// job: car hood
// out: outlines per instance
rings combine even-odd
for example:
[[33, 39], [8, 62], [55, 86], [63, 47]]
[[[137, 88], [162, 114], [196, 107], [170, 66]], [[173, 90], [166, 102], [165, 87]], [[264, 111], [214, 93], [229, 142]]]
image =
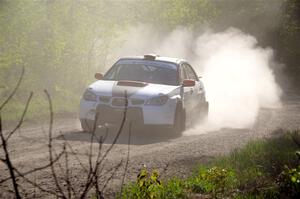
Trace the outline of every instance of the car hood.
[[143, 85], [129, 85], [131, 86], [124, 85], [120, 85], [119, 86], [118, 81], [104, 80], [99, 80], [90, 85], [89, 88], [91, 91], [98, 95], [109, 96], [124, 96], [124, 93], [127, 92], [127, 96], [130, 97], [137, 97], [146, 98], [159, 95], [166, 95], [179, 88], [181, 86], [166, 85], [160, 84], [146, 83]]

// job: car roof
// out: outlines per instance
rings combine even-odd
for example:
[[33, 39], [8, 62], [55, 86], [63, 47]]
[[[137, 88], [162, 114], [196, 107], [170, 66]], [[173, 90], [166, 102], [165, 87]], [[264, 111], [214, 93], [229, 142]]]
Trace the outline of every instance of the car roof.
[[[156, 56], [155, 57], [155, 59], [148, 59], [152, 61], [160, 61], [169, 62], [177, 64], [180, 64], [182, 62], [188, 62], [185, 60], [180, 58], [166, 57], [161, 56], [157, 55], [150, 54], [149, 56]], [[144, 60], [148, 60], [144, 57], [149, 55], [145, 55], [143, 56], [132, 56], [124, 57], [120, 58], [120, 60], [127, 59], [133, 59]]]

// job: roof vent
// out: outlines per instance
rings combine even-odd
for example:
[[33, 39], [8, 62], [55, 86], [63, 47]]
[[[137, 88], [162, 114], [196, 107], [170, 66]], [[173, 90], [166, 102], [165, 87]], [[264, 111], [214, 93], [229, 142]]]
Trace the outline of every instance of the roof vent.
[[145, 56], [144, 54], [144, 59], [149, 60], [155, 60], [157, 56], [158, 58], [158, 55], [154, 54], [146, 54]]

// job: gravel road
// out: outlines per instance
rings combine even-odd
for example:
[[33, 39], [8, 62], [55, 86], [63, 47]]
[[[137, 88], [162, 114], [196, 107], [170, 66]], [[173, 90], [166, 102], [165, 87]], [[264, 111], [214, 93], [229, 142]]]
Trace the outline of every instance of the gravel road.
[[[261, 109], [254, 126], [248, 129], [241, 129], [225, 128], [211, 132], [206, 132], [198, 128], [191, 129], [181, 137], [177, 137], [163, 136], [156, 132], [147, 133], [139, 132], [134, 132], [131, 134], [128, 170], [124, 181], [128, 182], [135, 179], [140, 169], [144, 166], [150, 169], [157, 168], [160, 172], [163, 179], [172, 176], [184, 177], [192, 172], [193, 167], [198, 164], [204, 163], [219, 155], [227, 154], [232, 150], [243, 146], [251, 139], [267, 137], [272, 133], [282, 131], [279, 129], [291, 130], [300, 128], [300, 97], [294, 97], [291, 99], [286, 99], [281, 108], [273, 109]], [[15, 166], [22, 171], [26, 171], [33, 168], [46, 164], [49, 156], [48, 151], [48, 124], [45, 122], [38, 125], [24, 127], [17, 131], [9, 141], [9, 148], [12, 160]], [[74, 119], [58, 119], [54, 121], [53, 142], [57, 154], [61, 149], [65, 138], [75, 151], [78, 159], [71, 155], [69, 157], [69, 164], [71, 175], [71, 181], [78, 191], [81, 186], [86, 176], [81, 164], [88, 167], [88, 160], [87, 156], [90, 146], [91, 134], [82, 132], [78, 121]], [[101, 177], [102, 185], [111, 174], [110, 170], [123, 160], [122, 164], [112, 177], [104, 190], [106, 198], [114, 198], [114, 193], [118, 191], [122, 182], [126, 159], [128, 152], [128, 131], [125, 129], [116, 145], [106, 158]], [[29, 177], [47, 189], [54, 189], [54, 184], [49, 170], [46, 170], [37, 172]], [[26, 197], [31, 198], [33, 195], [44, 198], [53, 196], [41, 193], [37, 190], [31, 188], [29, 184], [20, 179], [19, 182], [21, 189], [26, 188], [27, 192]], [[11, 181], [0, 184], [0, 198], [6, 197], [10, 197]], [[8, 173], [3, 163], [0, 163], [0, 181], [7, 177]], [[112, 144], [112, 134], [106, 139], [102, 150], [104, 151]], [[94, 143], [93, 150], [97, 150], [97, 143]]]

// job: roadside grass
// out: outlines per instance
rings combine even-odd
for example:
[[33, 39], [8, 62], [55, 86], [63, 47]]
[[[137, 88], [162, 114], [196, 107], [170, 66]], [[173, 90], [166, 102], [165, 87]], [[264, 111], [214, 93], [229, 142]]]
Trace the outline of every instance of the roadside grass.
[[[54, 114], [77, 113], [79, 108], [80, 97], [77, 95], [70, 92], [66, 94], [61, 94], [53, 95], [53, 108]], [[27, 112], [25, 116], [25, 120], [36, 121], [44, 118], [48, 118], [49, 114], [49, 106], [43, 94], [34, 94], [29, 106]], [[6, 105], [2, 111], [3, 112], [2, 117], [4, 123], [14, 122], [19, 121], [24, 110], [26, 102], [25, 99], [20, 99], [12, 98], [10, 102]]]
[[[152, 172], [142, 169], [139, 176], [136, 181], [124, 186], [121, 193], [119, 193], [118, 198], [213, 198], [296, 198], [300, 196], [300, 171], [299, 160], [295, 153], [299, 148], [300, 145], [295, 142], [295, 138], [300, 139], [300, 132], [288, 132], [279, 136], [251, 141], [243, 148], [232, 151], [229, 155], [218, 157], [206, 165], [201, 165], [195, 168], [194, 173], [186, 179], [181, 179], [176, 177], [160, 182], [157, 171]], [[142, 173], [143, 178], [140, 177]]]

